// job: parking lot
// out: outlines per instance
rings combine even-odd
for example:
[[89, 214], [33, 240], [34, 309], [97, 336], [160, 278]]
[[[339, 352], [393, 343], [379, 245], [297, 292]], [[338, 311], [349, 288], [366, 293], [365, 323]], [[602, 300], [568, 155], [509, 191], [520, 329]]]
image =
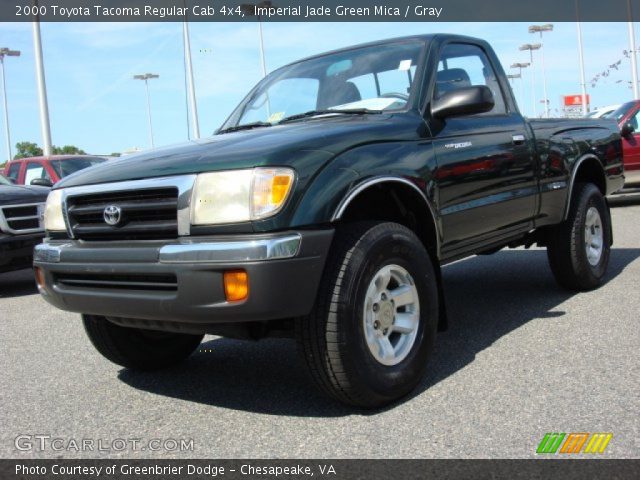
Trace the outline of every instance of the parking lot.
[[[618, 458], [640, 457], [640, 323], [640, 196], [632, 195], [616, 199], [613, 214], [615, 242], [605, 286], [595, 291], [575, 295], [558, 289], [552, 277], [544, 250], [511, 250], [458, 262], [443, 269], [451, 329], [439, 335], [429, 374], [410, 398], [380, 412], [350, 410], [325, 398], [314, 389], [297, 357], [294, 342], [272, 340], [253, 343], [207, 337], [200, 350], [181, 366], [155, 374], [134, 373], [111, 364], [98, 355], [85, 336], [78, 315], [59, 311], [45, 303], [37, 294], [29, 271], [0, 275], [0, 330], [2, 339], [0, 389], [1, 456], [6, 458], [59, 457], [207, 457], [224, 458], [295, 457], [318, 458], [359, 457], [363, 458], [532, 457], [545, 432], [613, 432], [613, 437], [603, 457]], [[105, 452], [45, 449], [21, 452], [14, 447], [18, 435], [48, 435], [54, 438], [103, 440], [111, 446], [115, 439], [184, 439], [193, 439], [193, 451], [131, 450]]]

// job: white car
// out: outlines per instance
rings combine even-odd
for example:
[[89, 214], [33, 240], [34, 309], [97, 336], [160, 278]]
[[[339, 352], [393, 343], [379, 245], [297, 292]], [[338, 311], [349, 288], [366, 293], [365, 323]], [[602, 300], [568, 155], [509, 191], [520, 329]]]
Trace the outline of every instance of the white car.
[[611, 105], [599, 108], [591, 112], [586, 115], [587, 118], [593, 118], [593, 119], [606, 117], [612, 113], [620, 107], [620, 103], [616, 105]]

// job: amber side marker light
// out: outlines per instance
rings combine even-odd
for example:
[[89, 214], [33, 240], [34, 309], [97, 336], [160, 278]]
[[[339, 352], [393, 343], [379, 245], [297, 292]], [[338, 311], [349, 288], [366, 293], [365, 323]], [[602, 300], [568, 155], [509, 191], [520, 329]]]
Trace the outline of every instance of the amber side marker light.
[[38, 287], [41, 289], [45, 289], [45, 280], [44, 273], [40, 268], [36, 267], [34, 268], [35, 278]]
[[229, 302], [235, 302], [244, 300], [248, 297], [249, 289], [247, 272], [243, 270], [233, 270], [231, 271], [225, 271], [223, 276], [224, 278], [224, 287], [226, 300]]

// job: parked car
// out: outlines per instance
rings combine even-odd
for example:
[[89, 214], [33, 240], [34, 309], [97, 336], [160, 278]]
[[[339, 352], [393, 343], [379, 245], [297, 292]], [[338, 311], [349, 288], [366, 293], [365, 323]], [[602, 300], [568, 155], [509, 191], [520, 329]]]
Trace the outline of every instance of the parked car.
[[636, 187], [640, 186], [640, 130], [639, 126], [640, 118], [640, 100], [633, 100], [622, 105], [609, 117], [616, 120], [621, 130], [623, 150], [625, 175], [625, 187]]
[[35, 185], [51, 187], [55, 183], [61, 179], [71, 174], [86, 168], [105, 162], [105, 158], [97, 156], [81, 155], [55, 155], [47, 157], [32, 157], [14, 160], [7, 163], [3, 174], [14, 183], [20, 185]]
[[601, 118], [607, 118], [616, 110], [620, 107], [620, 103], [615, 105], [612, 105], [601, 107], [587, 114], [586, 117], [594, 119]]
[[41, 218], [43, 213], [46, 199], [50, 189], [41, 187], [16, 186], [0, 174], [0, 273], [30, 267], [33, 259], [33, 249], [35, 245], [41, 242], [44, 236], [44, 229]]
[[605, 196], [623, 187], [622, 147], [618, 127], [611, 120], [526, 120], [520, 113], [499, 60], [487, 41], [442, 33], [382, 41], [311, 57], [277, 69], [256, 85], [212, 138], [120, 159], [117, 169], [101, 165], [60, 181], [49, 195], [45, 215], [47, 241], [36, 248], [36, 278], [43, 298], [60, 309], [81, 313], [87, 334], [98, 351], [113, 362], [132, 369], [153, 370], [179, 363], [195, 350], [205, 334], [256, 339], [272, 336], [295, 338], [312, 378], [323, 391], [347, 404], [376, 408], [408, 394], [421, 380], [438, 331], [447, 326], [440, 266], [474, 254], [488, 254], [506, 247], [545, 245], [552, 271], [561, 286], [575, 291], [598, 288], [607, 270], [612, 239], [611, 219]]

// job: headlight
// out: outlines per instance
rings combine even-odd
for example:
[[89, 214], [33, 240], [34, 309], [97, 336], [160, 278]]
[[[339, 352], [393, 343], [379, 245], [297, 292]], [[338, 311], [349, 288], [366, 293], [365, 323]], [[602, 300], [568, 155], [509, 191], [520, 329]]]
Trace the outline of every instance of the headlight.
[[53, 190], [48, 195], [45, 207], [44, 216], [44, 222], [45, 230], [50, 231], [65, 231], [66, 229], [62, 208], [62, 190]]
[[203, 225], [233, 223], [262, 219], [275, 214], [282, 208], [291, 190], [295, 176], [294, 170], [286, 168], [261, 168], [207, 173], [198, 175], [192, 196], [191, 223], [195, 225]]

